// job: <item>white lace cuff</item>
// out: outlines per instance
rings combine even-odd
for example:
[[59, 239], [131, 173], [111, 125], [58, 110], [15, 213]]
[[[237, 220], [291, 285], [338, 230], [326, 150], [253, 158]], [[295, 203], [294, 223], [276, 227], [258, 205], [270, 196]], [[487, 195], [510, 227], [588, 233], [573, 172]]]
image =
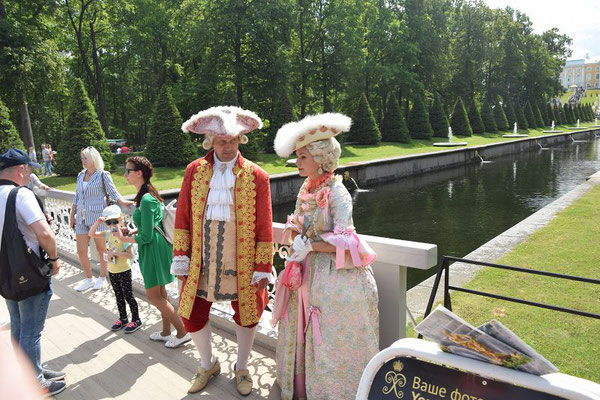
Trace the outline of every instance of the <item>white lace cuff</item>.
[[269, 283], [273, 284], [275, 281], [274, 277], [272, 273], [262, 272], [254, 272], [252, 277], [251, 284], [252, 286], [263, 279], [268, 279], [268, 283]]
[[172, 275], [179, 276], [187, 276], [189, 273], [189, 265], [190, 261], [189, 257], [185, 256], [174, 256], [172, 262], [170, 272]]

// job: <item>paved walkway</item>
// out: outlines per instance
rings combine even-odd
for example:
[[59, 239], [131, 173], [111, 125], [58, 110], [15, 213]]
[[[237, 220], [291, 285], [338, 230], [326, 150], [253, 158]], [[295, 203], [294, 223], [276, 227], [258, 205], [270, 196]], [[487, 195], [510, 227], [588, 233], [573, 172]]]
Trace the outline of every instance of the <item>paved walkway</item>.
[[[205, 391], [194, 395], [186, 395], [190, 380], [199, 364], [198, 354], [191, 342], [177, 349], [167, 349], [162, 343], [152, 342], [148, 337], [150, 333], [161, 329], [158, 311], [145, 300], [137, 296], [143, 327], [135, 333], [127, 335], [122, 332], [112, 333], [109, 328], [118, 316], [112, 290], [108, 284], [103, 290], [78, 293], [73, 289], [82, 279], [81, 269], [64, 263], [60, 275], [53, 280], [55, 294], [51, 301], [48, 316], [42, 338], [42, 360], [49, 368], [66, 371], [68, 387], [57, 399], [95, 400], [100, 399], [193, 399], [197, 398], [222, 400], [241, 398], [237, 393], [233, 371], [237, 351], [235, 337], [213, 328], [213, 348], [222, 365], [222, 373], [208, 385]], [[246, 399], [278, 399], [278, 390], [271, 390], [275, 380], [275, 368], [274, 355], [271, 351], [259, 348], [255, 345], [249, 365], [250, 371], [254, 377], [254, 392]], [[0, 320], [9, 320], [5, 302], [0, 300]], [[6, 331], [0, 331], [0, 345], [5, 345], [9, 336]]]

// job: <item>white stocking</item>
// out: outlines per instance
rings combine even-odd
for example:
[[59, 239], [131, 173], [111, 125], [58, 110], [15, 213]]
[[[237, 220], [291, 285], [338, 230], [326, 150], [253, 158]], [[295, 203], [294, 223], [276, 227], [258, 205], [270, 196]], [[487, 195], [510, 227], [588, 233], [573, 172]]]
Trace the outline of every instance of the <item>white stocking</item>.
[[236, 324], [236, 335], [238, 347], [238, 356], [236, 366], [236, 370], [248, 369], [247, 365], [250, 354], [252, 347], [257, 326], [250, 328], [242, 327]]
[[191, 332], [190, 334], [195, 345], [199, 353], [201, 360], [201, 367], [207, 370], [213, 367], [214, 363], [212, 352], [212, 346], [211, 341], [212, 335], [210, 321], [200, 330], [195, 332]]

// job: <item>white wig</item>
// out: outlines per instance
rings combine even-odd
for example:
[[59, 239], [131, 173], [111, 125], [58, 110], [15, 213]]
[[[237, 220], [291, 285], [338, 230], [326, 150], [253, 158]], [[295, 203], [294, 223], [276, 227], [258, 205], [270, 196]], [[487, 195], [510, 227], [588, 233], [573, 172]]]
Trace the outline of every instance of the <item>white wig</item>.
[[100, 154], [97, 149], [92, 146], [88, 146], [81, 151], [81, 153], [88, 161], [92, 163], [94, 167], [98, 170], [104, 170], [104, 162]]
[[[210, 150], [213, 146], [213, 141], [216, 135], [206, 134], [202, 144], [202, 147], [206, 150]], [[240, 144], [244, 144], [248, 143], [249, 139], [248, 138], [245, 134], [238, 136]]]

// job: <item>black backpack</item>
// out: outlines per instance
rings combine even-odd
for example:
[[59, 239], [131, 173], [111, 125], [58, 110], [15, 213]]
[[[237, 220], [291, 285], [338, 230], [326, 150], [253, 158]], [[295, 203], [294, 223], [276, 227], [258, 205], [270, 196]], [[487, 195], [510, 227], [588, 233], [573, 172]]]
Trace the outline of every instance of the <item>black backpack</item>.
[[[43, 292], [48, 288], [50, 280], [49, 274], [52, 269], [46, 260], [46, 254], [40, 246], [40, 256], [27, 246], [23, 236], [18, 227], [15, 206], [17, 193], [20, 189], [29, 190], [23, 187], [15, 187], [11, 191], [7, 199], [0, 253], [0, 295], [8, 300], [20, 301]], [[37, 199], [39, 204], [41, 200]]]

